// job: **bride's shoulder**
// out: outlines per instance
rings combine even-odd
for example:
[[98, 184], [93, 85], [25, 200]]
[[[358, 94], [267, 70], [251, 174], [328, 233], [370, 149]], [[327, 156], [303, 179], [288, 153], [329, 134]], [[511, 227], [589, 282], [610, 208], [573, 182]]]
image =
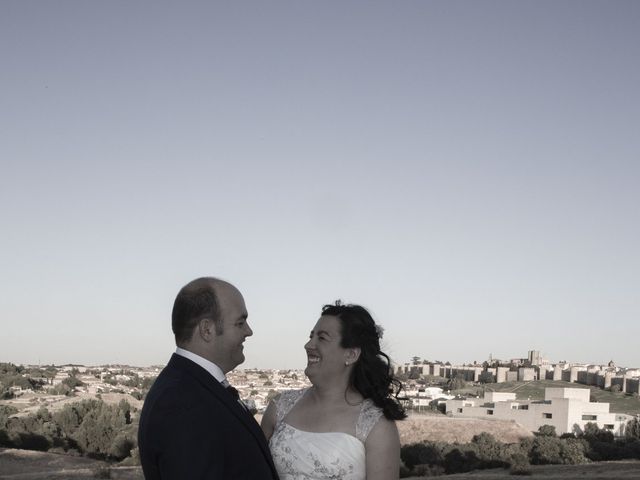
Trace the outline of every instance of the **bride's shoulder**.
[[309, 389], [300, 389], [298, 390], [287, 390], [280, 393], [273, 401], [276, 407], [276, 416], [279, 421], [283, 419], [286, 415], [293, 407], [297, 402], [305, 393]]
[[365, 399], [362, 404], [359, 416], [356, 425], [356, 437], [365, 442], [369, 434], [373, 428], [383, 416], [383, 411], [380, 407], [376, 406], [371, 399]]
[[298, 389], [296, 390], [286, 390], [280, 393], [274, 400], [278, 403], [296, 402], [300, 398], [301, 398], [308, 389]]

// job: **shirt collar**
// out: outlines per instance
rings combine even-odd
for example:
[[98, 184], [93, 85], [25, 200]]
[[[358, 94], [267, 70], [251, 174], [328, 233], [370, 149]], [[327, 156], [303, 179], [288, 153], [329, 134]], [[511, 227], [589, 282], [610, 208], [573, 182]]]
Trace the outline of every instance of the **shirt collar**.
[[221, 368], [212, 362], [190, 351], [177, 347], [175, 353], [194, 362], [203, 368], [213, 376], [218, 382], [223, 383], [227, 383], [226, 377]]

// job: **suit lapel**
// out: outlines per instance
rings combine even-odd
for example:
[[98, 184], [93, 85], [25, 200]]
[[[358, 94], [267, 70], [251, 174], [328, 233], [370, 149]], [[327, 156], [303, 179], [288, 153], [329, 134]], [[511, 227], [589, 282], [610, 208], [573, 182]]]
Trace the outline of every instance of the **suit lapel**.
[[[210, 373], [192, 361], [174, 353], [169, 363], [173, 363], [176, 367], [186, 371], [194, 377], [206, 389], [210, 392], [252, 433], [259, 445], [273, 472], [276, 471], [266, 439], [261, 428], [253, 416], [234, 399], [216, 379], [212, 377]], [[278, 478], [275, 473], [273, 478]]]

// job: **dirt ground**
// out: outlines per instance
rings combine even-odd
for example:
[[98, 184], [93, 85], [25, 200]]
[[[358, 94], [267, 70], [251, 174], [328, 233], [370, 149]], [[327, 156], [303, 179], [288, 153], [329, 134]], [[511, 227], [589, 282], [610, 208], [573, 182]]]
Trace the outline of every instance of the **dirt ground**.
[[411, 414], [407, 419], [397, 422], [402, 445], [425, 441], [441, 441], [449, 443], [465, 443], [470, 441], [474, 435], [484, 432], [490, 433], [497, 439], [505, 443], [517, 443], [523, 438], [532, 436], [532, 433], [513, 421], [483, 419], [461, 418], [448, 417], [441, 414]]

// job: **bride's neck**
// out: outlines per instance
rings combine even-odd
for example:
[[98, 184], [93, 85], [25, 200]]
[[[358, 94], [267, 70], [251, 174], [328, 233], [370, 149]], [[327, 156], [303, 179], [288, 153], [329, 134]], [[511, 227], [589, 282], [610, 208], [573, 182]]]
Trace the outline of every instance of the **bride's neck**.
[[342, 404], [346, 403], [351, 404], [356, 404], [362, 401], [362, 396], [356, 391], [348, 386], [340, 385], [337, 386], [335, 385], [314, 385], [311, 389], [312, 396], [318, 403], [327, 404]]

